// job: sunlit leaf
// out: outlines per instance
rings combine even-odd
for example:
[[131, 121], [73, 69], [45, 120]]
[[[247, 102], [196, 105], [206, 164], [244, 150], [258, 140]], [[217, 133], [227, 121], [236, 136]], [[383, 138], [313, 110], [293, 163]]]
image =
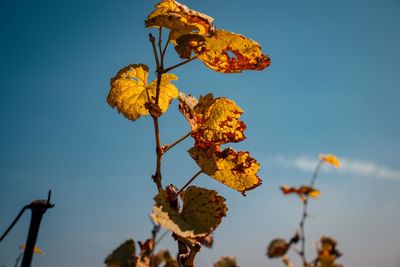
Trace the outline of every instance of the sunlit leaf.
[[[111, 87], [107, 100], [107, 101], [112, 108], [117, 107], [118, 111], [122, 113], [127, 118], [134, 121], [143, 116], [149, 114], [149, 106], [154, 106], [156, 91], [156, 80], [147, 85], [148, 67], [143, 64], [133, 64], [121, 69], [114, 78], [112, 78], [110, 83]], [[164, 113], [167, 109], [172, 99], [178, 97], [178, 89], [170, 82], [179, 79], [173, 74], [163, 74], [160, 85], [160, 92], [158, 105], [160, 113]]]
[[215, 262], [213, 266], [216, 267], [238, 267], [237, 262], [236, 264], [236, 259], [235, 257], [231, 257], [223, 256], [217, 261], [219, 262]]
[[249, 152], [236, 151], [230, 147], [218, 152], [218, 147], [208, 149], [204, 149], [197, 147], [193, 147], [188, 152], [201, 168], [203, 172], [220, 182], [244, 194], [247, 191], [253, 189], [261, 184], [262, 182], [257, 173], [260, 167], [259, 163], [253, 158], [249, 156]]
[[243, 132], [246, 128], [244, 122], [239, 120], [240, 115], [244, 112], [235, 103], [235, 102], [224, 97], [214, 98], [212, 93], [200, 98], [198, 102], [194, 97], [188, 96], [180, 92], [178, 100], [180, 100], [179, 109], [188, 121], [192, 129], [192, 136], [195, 140], [195, 146], [204, 148], [226, 143], [231, 142], [240, 142], [246, 138]]
[[271, 241], [267, 249], [267, 256], [271, 258], [280, 257], [284, 256], [287, 252], [290, 247], [290, 244], [288, 243], [283, 239], [275, 239]]
[[320, 160], [321, 160], [327, 163], [332, 165], [337, 168], [340, 168], [340, 162], [338, 158], [334, 155], [330, 154], [321, 154], [320, 156]]
[[282, 186], [280, 188], [281, 190], [285, 195], [290, 194], [295, 194], [303, 201], [304, 201], [309, 197], [313, 198], [317, 198], [320, 194], [320, 191], [312, 187], [303, 185], [303, 186], [298, 187]]
[[[34, 251], [33, 252], [35, 253], [43, 256], [44, 254], [44, 253], [39, 247], [35, 245], [34, 247]], [[24, 251], [25, 251], [26, 247], [26, 244], [22, 244], [21, 246], [20, 244], [20, 249]]]
[[212, 27], [213, 20], [214, 19], [204, 14], [190, 9], [188, 7], [173, 0], [163, 0], [157, 4], [156, 3], [155, 9], [152, 13], [148, 15], [146, 22], [145, 20], [146, 27], [162, 27], [167, 28], [171, 30], [169, 39], [173, 42], [180, 36], [184, 34], [191, 33], [196, 33], [204, 35], [209, 32]]
[[162, 190], [155, 198], [156, 204], [153, 206], [152, 215], [153, 220], [158, 224], [179, 236], [192, 239], [204, 237], [211, 233], [221, 222], [222, 217], [226, 216], [227, 209], [224, 198], [218, 195], [216, 191], [197, 187], [195, 186], [190, 186], [180, 194], [183, 204], [182, 210], [178, 211], [170, 205], [166, 192]]
[[256, 42], [242, 35], [222, 30], [216, 30], [209, 36], [197, 34], [190, 34], [182, 35], [177, 41], [177, 45], [176, 49], [179, 55], [183, 58], [190, 56], [190, 51], [196, 54], [201, 61], [210, 68], [216, 71], [226, 73], [237, 73], [246, 70], [262, 70], [270, 65], [270, 59], [267, 55], [262, 53], [260, 45]]
[[321, 244], [321, 246], [318, 250], [318, 256], [316, 260], [317, 266], [320, 267], [340, 267], [343, 265], [335, 263], [336, 259], [340, 257], [342, 254], [336, 249], [337, 241], [330, 237], [322, 236], [320, 240]]
[[123, 243], [116, 249], [105, 259], [105, 263], [107, 267], [130, 267], [135, 266], [136, 259], [135, 254], [135, 244], [133, 240], [129, 239]]

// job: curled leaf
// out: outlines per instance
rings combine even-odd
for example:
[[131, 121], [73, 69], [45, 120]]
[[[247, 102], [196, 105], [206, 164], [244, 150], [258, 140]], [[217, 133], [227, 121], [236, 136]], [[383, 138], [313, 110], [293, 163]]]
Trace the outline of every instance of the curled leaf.
[[122, 113], [127, 119], [134, 121], [141, 117], [149, 114], [149, 111], [157, 117], [166, 111], [172, 99], [178, 97], [178, 89], [170, 82], [179, 79], [173, 74], [163, 74], [160, 85], [160, 92], [158, 106], [155, 103], [157, 81], [156, 80], [147, 85], [148, 67], [143, 64], [132, 64], [120, 70], [114, 78], [112, 78], [110, 82], [111, 88], [107, 98], [107, 102], [112, 108], [117, 107], [118, 111]]
[[180, 36], [184, 34], [191, 33], [196, 33], [204, 35], [209, 32], [212, 27], [213, 19], [207, 15], [190, 9], [186, 6], [173, 0], [163, 0], [157, 4], [156, 3], [155, 10], [149, 14], [145, 23], [146, 27], [162, 27], [167, 28], [171, 30], [169, 40], [173, 42]]
[[321, 158], [319, 159], [327, 163], [332, 165], [338, 169], [339, 167], [340, 169], [340, 162], [338, 158], [334, 155], [330, 154], [321, 154], [319, 157]]
[[249, 152], [237, 151], [229, 147], [220, 152], [218, 147], [214, 148], [204, 149], [197, 147], [193, 147], [188, 152], [201, 168], [203, 172], [220, 182], [240, 192], [245, 195], [246, 191], [253, 189], [261, 184], [262, 182], [257, 173], [260, 167], [259, 163], [253, 158], [249, 156]]
[[266, 55], [262, 53], [260, 45], [256, 42], [242, 35], [223, 30], [216, 30], [209, 36], [197, 34], [188, 34], [180, 36], [177, 40], [177, 45], [176, 49], [179, 55], [183, 58], [190, 56], [190, 51], [196, 54], [198, 58], [208, 67], [216, 71], [224, 73], [237, 73], [246, 70], [262, 70], [270, 65], [270, 58]]
[[281, 257], [285, 255], [290, 247], [290, 243], [288, 243], [283, 239], [275, 239], [271, 241], [267, 249], [267, 255], [270, 259], [271, 258]]
[[336, 247], [337, 243], [334, 239], [330, 237], [322, 236], [320, 240], [321, 244], [321, 247], [317, 250], [318, 255], [317, 259], [315, 261], [319, 267], [340, 267], [343, 265], [337, 264], [335, 263], [336, 259], [340, 257], [343, 254], [337, 250]]
[[208, 235], [220, 224], [222, 217], [226, 216], [227, 209], [224, 198], [218, 195], [216, 191], [197, 187], [195, 186], [189, 186], [180, 196], [183, 203], [182, 211], [178, 211], [170, 205], [165, 191], [161, 191], [155, 198], [156, 203], [153, 207], [151, 216], [156, 223], [169, 230], [181, 237], [194, 239], [204, 237]]
[[225, 144], [229, 142], [240, 142], [246, 138], [243, 132], [247, 128], [243, 121], [239, 120], [240, 115], [243, 113], [243, 110], [235, 104], [235, 102], [224, 97], [214, 98], [212, 94], [209, 94], [203, 97], [198, 101], [193, 97], [180, 93], [178, 98], [180, 102], [179, 107], [180, 112], [186, 117], [192, 129], [192, 136], [195, 140], [195, 146], [205, 148], [221, 144]]
[[117, 248], [105, 259], [105, 263], [107, 267], [126, 267], [135, 266], [136, 259], [135, 252], [135, 244], [133, 240], [129, 239], [123, 243]]
[[215, 262], [213, 266], [216, 267], [238, 267], [237, 263], [236, 262], [236, 258], [234, 257], [223, 256], [217, 261], [219, 262]]
[[303, 185], [303, 186], [298, 187], [282, 186], [280, 188], [281, 190], [285, 195], [290, 194], [297, 194], [299, 198], [303, 201], [304, 201], [309, 197], [313, 198], [317, 198], [320, 194], [320, 191], [312, 187]]

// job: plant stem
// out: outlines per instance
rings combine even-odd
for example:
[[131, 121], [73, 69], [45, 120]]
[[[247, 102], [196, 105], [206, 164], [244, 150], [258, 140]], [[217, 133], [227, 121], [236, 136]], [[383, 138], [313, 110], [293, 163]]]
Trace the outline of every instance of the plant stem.
[[173, 143], [169, 145], [165, 145], [163, 148], [163, 154], [165, 154], [165, 153], [176, 145], [183, 141], [184, 140], [192, 134], [192, 131], [188, 133]]
[[[308, 215], [307, 212], [308, 205], [308, 201], [309, 197], [307, 195], [305, 199], [303, 202], [303, 210], [302, 217], [300, 223], [300, 234], [301, 248], [299, 252], [299, 254], [302, 260], [303, 264], [303, 266], [306, 266], [307, 262], [305, 254], [305, 228], [304, 230], [305, 221]], [[314, 185], [323, 161], [320, 160], [317, 165], [315, 169], [309, 186], [313, 188]]]
[[202, 170], [199, 170], [184, 186], [177, 191], [179, 192], [176, 192], [175, 197], [176, 197], [189, 185], [202, 173]]
[[177, 64], [165, 69], [163, 72], [166, 73], [176, 68], [186, 64], [192, 61], [198, 57], [196, 56], [194, 56], [182, 62]]

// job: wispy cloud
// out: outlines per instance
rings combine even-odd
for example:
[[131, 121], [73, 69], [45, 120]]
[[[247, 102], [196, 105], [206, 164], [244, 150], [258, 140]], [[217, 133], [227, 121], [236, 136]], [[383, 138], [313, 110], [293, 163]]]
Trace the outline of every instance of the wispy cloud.
[[[339, 157], [341, 162], [341, 167], [339, 171], [359, 176], [368, 176], [372, 178], [385, 179], [400, 181], [400, 171], [372, 162], [355, 159], [347, 158], [343, 158]], [[280, 155], [269, 159], [270, 163], [286, 168], [290, 168], [308, 172], [312, 172], [315, 168], [318, 161], [318, 157], [303, 156], [291, 157]], [[329, 172], [335, 170], [330, 166], [324, 165], [321, 170], [325, 172]]]

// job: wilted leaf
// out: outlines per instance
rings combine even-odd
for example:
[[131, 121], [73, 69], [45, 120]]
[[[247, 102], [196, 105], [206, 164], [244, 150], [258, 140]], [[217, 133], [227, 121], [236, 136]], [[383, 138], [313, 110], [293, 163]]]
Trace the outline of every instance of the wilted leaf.
[[197, 34], [190, 34], [182, 35], [177, 41], [177, 45], [176, 49], [179, 55], [183, 58], [187, 58], [190, 51], [194, 52], [201, 61], [210, 68], [216, 71], [226, 73], [237, 73], [246, 70], [262, 70], [270, 65], [270, 58], [266, 55], [262, 53], [260, 45], [256, 42], [242, 35], [222, 30], [216, 30], [209, 36]]
[[281, 190], [285, 195], [290, 194], [297, 194], [299, 198], [303, 201], [304, 201], [309, 197], [313, 198], [317, 198], [320, 194], [320, 191], [314, 188], [308, 186], [302, 185], [304, 186], [296, 187], [284, 186], [280, 187]]
[[205, 149], [193, 147], [188, 152], [201, 168], [203, 172], [220, 182], [244, 194], [247, 191], [253, 189], [261, 184], [262, 182], [257, 173], [260, 167], [258, 162], [253, 158], [249, 156], [249, 152], [237, 151], [229, 147], [220, 152], [214, 148]]
[[212, 93], [200, 98], [199, 102], [193, 97], [180, 93], [178, 98], [180, 102], [179, 109], [188, 121], [192, 129], [192, 136], [196, 141], [195, 146], [203, 148], [230, 142], [240, 142], [246, 138], [243, 132], [246, 128], [246, 124], [238, 119], [243, 112], [232, 100], [230, 100], [224, 97], [214, 98]]
[[161, 266], [162, 263], [166, 263], [162, 266], [165, 267], [179, 267], [177, 260], [172, 257], [171, 256], [168, 250], [161, 250], [155, 255], [154, 260], [154, 267], [157, 267]]
[[209, 32], [212, 26], [213, 18], [210, 17], [200, 12], [189, 9], [188, 7], [173, 0], [163, 0], [157, 4], [156, 3], [155, 9], [150, 15], [149, 13], [147, 20], [145, 21], [146, 27], [162, 27], [167, 28], [171, 30], [169, 39], [173, 42], [180, 36], [184, 34], [190, 33], [194, 33], [205, 34]]
[[[112, 78], [110, 83], [111, 87], [107, 100], [110, 106], [114, 108], [116, 106], [119, 112], [121, 112], [127, 119], [134, 121], [143, 116], [149, 114], [149, 108], [151, 107], [155, 109], [154, 105], [156, 93], [156, 80], [147, 85], [148, 67], [143, 64], [133, 64], [121, 69], [114, 78]], [[159, 109], [156, 111], [163, 113], [167, 110], [172, 99], [178, 97], [178, 89], [170, 82], [178, 78], [173, 74], [164, 74], [161, 79], [159, 100], [158, 105]], [[149, 96], [146, 95], [148, 91]]]
[[[34, 247], [34, 251], [33, 252], [43, 256], [44, 254], [44, 253], [39, 247], [35, 245]], [[20, 249], [24, 251], [25, 251], [26, 247], [26, 244], [22, 244], [21, 246], [20, 244]]]
[[320, 156], [320, 160], [321, 160], [327, 163], [332, 165], [337, 168], [340, 168], [340, 162], [338, 158], [334, 155], [330, 154], [321, 154]]
[[105, 263], [107, 267], [130, 267], [135, 266], [136, 257], [135, 256], [135, 244], [133, 240], [129, 239], [122, 244], [116, 249], [105, 259]]
[[214, 267], [238, 267], [237, 263], [236, 262], [236, 258], [234, 257], [230, 257], [224, 256], [217, 260], [219, 261], [214, 263]]
[[271, 258], [280, 257], [284, 256], [287, 252], [290, 247], [290, 244], [288, 243], [283, 239], [275, 239], [271, 241], [267, 249], [267, 256]]
[[337, 241], [332, 238], [324, 236], [322, 236], [320, 240], [321, 242], [321, 248], [318, 249], [318, 256], [316, 260], [317, 266], [320, 267], [339, 267], [343, 266], [341, 264], [337, 264], [335, 263], [336, 259], [340, 257], [342, 254], [336, 249]]
[[182, 209], [180, 212], [171, 207], [165, 191], [161, 191], [155, 198], [156, 203], [153, 207], [152, 218], [158, 224], [179, 236], [193, 239], [207, 236], [209, 234], [220, 224], [222, 217], [226, 216], [227, 209], [224, 198], [218, 195], [216, 191], [197, 187], [195, 186], [189, 186], [180, 196], [183, 203]]

